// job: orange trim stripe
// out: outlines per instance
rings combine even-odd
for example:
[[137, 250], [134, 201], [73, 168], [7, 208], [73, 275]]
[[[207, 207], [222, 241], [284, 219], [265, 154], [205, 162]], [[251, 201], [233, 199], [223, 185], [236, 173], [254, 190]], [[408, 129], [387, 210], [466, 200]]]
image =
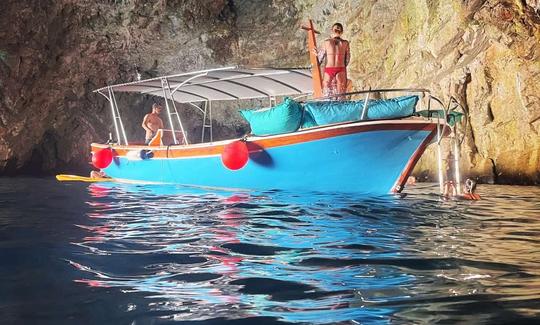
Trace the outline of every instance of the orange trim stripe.
[[[396, 123], [374, 124], [354, 124], [347, 126], [340, 125], [333, 128], [324, 128], [317, 130], [307, 130], [266, 138], [254, 137], [253, 140], [248, 140], [250, 151], [256, 151], [300, 143], [319, 140], [329, 138], [363, 132], [391, 130], [421, 130], [433, 132], [436, 127], [436, 123], [424, 122], [426, 123]], [[224, 148], [230, 141], [221, 141], [220, 143], [214, 144], [200, 144], [184, 146], [154, 147], [142, 146], [112, 146], [117, 156], [125, 156], [128, 151], [145, 149], [152, 150], [154, 154], [154, 158], [193, 158], [219, 155], [223, 152]], [[91, 145], [93, 153], [109, 146], [105, 144], [99, 144], [94, 143]]]

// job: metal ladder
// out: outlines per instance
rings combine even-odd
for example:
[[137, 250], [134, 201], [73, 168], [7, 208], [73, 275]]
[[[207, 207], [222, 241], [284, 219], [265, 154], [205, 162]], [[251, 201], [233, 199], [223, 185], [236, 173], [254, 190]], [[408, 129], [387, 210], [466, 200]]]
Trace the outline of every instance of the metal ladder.
[[210, 101], [206, 101], [204, 104], [203, 116], [202, 127], [201, 143], [204, 143], [205, 137], [206, 129], [209, 129], [210, 137], [210, 142], [213, 142], [212, 118], [212, 106]]
[[[174, 100], [172, 97], [172, 92], [167, 78], [162, 78], [161, 80], [162, 86], [165, 102], [166, 107], [172, 134], [173, 136], [174, 144], [179, 144], [177, 139], [173, 121], [172, 116], [174, 115], [182, 133], [183, 139], [183, 144], [189, 144], [183, 125]], [[171, 107], [169, 105], [169, 99], [171, 102], [173, 111], [171, 111]], [[168, 90], [168, 95], [167, 93]]]
[[108, 87], [109, 99], [108, 97], [111, 107], [111, 109], [117, 137], [118, 144], [122, 144], [121, 141], [120, 132], [121, 130], [122, 134], [124, 141], [124, 145], [129, 145], [126, 135], [122, 120], [120, 114], [115, 96], [113, 91], [111, 87]]
[[[465, 111], [461, 105], [454, 97], [450, 97], [448, 104], [446, 108], [438, 98], [431, 96], [434, 99], [444, 108], [444, 120], [445, 124], [441, 128], [441, 118], [437, 113], [437, 151], [438, 173], [440, 192], [442, 195], [444, 192], [445, 183], [449, 181], [454, 181], [457, 196], [463, 194], [461, 186], [461, 176], [459, 163], [460, 159], [460, 142], [457, 137], [457, 122], [452, 126], [448, 125], [448, 113], [460, 106], [465, 113]], [[449, 167], [454, 169], [453, 180], [446, 179], [443, 172], [442, 143], [442, 139], [444, 138], [444, 134], [447, 127], [449, 127], [451, 131], [449, 138], [451, 142], [451, 147], [449, 150], [453, 151], [453, 158], [451, 161], [447, 161], [447, 164], [452, 164], [454, 166], [449, 165]], [[455, 105], [451, 108], [449, 107], [453, 104]]]

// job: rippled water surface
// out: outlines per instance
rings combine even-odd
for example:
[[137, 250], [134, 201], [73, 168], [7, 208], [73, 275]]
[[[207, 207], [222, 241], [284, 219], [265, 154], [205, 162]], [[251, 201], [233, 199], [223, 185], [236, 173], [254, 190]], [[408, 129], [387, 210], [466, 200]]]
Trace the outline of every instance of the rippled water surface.
[[106, 183], [59, 183], [51, 179], [26, 178], [0, 179], [0, 316], [4, 324], [155, 324], [178, 322], [209, 324], [231, 323], [238, 324], [305, 323], [323, 324], [448, 323], [530, 323], [540, 317], [540, 187], [478, 186], [482, 201], [442, 201], [436, 194], [437, 186], [421, 184], [406, 190], [407, 196], [367, 197], [351, 194], [264, 192], [219, 192], [170, 186], [141, 186]]

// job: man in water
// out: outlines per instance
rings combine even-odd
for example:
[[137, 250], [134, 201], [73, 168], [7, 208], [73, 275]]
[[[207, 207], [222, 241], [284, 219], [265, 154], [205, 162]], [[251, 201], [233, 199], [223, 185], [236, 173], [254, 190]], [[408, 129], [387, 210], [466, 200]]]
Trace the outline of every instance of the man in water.
[[464, 189], [464, 194], [461, 196], [465, 199], [470, 200], [480, 200], [481, 198], [479, 194], [474, 193], [476, 188], [476, 184], [473, 180], [469, 179], [468, 178], [465, 182]]
[[454, 156], [451, 151], [449, 151], [446, 159], [446, 180], [444, 183], [443, 196], [448, 197], [453, 197], [457, 196], [458, 192], [456, 187], [455, 184], [455, 169], [454, 171], [455, 164], [455, 160]]
[[329, 96], [332, 92], [332, 85], [336, 83], [336, 93], [339, 94], [346, 92], [347, 82], [347, 75], [346, 68], [350, 60], [350, 51], [349, 42], [341, 38], [343, 31], [343, 27], [341, 23], [335, 23], [332, 27], [332, 37], [324, 41], [323, 47], [318, 54], [319, 62], [322, 63], [323, 59], [326, 58], [326, 64], [324, 69], [323, 84], [323, 92], [324, 96]]
[[152, 139], [155, 135], [158, 130], [163, 128], [163, 122], [159, 116], [160, 112], [161, 112], [162, 108], [159, 104], [155, 103], [152, 106], [152, 113], [146, 114], [143, 120], [142, 125], [146, 132], [145, 139], [145, 143], [148, 144]]
[[104, 172], [100, 170], [101, 171], [91, 171], [90, 174], [90, 178], [95, 179], [104, 178], [108, 178], [108, 176]]

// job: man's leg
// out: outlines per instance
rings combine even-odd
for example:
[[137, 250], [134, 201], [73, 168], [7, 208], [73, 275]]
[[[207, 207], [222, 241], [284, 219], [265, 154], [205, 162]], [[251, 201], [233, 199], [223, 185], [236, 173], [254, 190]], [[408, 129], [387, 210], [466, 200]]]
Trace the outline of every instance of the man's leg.
[[338, 94], [342, 94], [346, 92], [347, 80], [347, 75], [346, 71], [341, 71], [343, 72], [339, 72], [336, 76], [337, 85], [337, 89], [336, 93]]
[[323, 96], [326, 97], [333, 95], [333, 89], [332, 84], [334, 80], [333, 81], [334, 78], [332, 76], [325, 72], [323, 78]]

